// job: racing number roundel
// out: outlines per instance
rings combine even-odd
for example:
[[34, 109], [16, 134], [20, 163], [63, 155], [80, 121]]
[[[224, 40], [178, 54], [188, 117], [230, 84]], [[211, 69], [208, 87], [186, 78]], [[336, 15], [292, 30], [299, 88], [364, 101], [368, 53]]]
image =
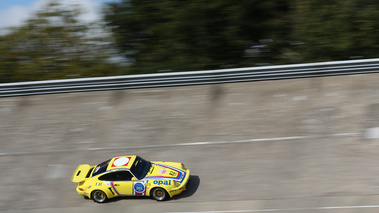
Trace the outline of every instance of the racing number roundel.
[[130, 160], [130, 157], [122, 157], [120, 158], [116, 158], [113, 163], [112, 166], [112, 167], [116, 167], [127, 166]]
[[135, 192], [139, 193], [143, 193], [145, 190], [145, 188], [143, 184], [138, 182], [139, 183], [135, 183], [134, 188]]

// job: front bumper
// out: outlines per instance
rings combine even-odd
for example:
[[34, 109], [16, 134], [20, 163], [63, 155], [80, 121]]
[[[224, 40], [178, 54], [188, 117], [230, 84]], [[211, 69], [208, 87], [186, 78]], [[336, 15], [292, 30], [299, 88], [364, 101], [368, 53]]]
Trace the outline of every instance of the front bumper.
[[186, 172], [186, 175], [184, 179], [181, 184], [177, 187], [170, 189], [169, 192], [170, 197], [172, 197], [179, 194], [187, 189], [187, 185], [190, 179], [190, 170], [188, 169], [184, 172]]

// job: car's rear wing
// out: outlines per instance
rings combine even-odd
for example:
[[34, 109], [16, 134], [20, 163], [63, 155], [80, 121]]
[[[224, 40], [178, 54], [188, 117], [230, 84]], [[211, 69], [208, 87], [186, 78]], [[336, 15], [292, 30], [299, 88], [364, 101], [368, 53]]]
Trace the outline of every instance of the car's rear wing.
[[94, 167], [87, 164], [82, 164], [78, 166], [73, 175], [71, 181], [72, 179], [72, 182], [78, 183], [82, 181], [86, 178], [87, 178], [87, 175], [89, 171]]

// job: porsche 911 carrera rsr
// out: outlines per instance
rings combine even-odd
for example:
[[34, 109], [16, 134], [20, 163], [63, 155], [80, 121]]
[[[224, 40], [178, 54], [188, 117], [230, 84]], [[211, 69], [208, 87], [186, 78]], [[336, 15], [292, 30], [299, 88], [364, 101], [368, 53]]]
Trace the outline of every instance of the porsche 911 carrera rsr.
[[82, 164], [78, 166], [72, 177], [72, 182], [78, 183], [76, 190], [78, 194], [82, 195], [86, 198], [90, 198], [99, 203], [103, 203], [109, 199], [120, 196], [150, 196], [156, 200], [161, 201], [179, 194], [185, 190], [190, 176], [190, 171], [184, 167], [183, 163], [169, 162], [148, 161], [138, 156], [120, 156], [105, 161], [95, 166], [91, 166], [87, 164]]

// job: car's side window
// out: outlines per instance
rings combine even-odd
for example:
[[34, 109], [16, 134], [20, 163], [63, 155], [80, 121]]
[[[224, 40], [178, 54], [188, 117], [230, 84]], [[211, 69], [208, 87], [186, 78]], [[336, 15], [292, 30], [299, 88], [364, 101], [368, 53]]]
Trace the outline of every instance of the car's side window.
[[115, 171], [117, 172], [113, 172], [106, 174], [105, 174], [99, 177], [99, 180], [108, 181], [130, 181], [132, 178], [133, 177], [129, 171]]
[[130, 181], [132, 178], [132, 176], [130, 172], [128, 171], [121, 171], [116, 173], [119, 173], [117, 174], [116, 174], [115, 181]]
[[113, 181], [115, 178], [115, 173], [114, 172], [112, 173], [105, 174], [99, 177], [99, 180], [108, 181]]

